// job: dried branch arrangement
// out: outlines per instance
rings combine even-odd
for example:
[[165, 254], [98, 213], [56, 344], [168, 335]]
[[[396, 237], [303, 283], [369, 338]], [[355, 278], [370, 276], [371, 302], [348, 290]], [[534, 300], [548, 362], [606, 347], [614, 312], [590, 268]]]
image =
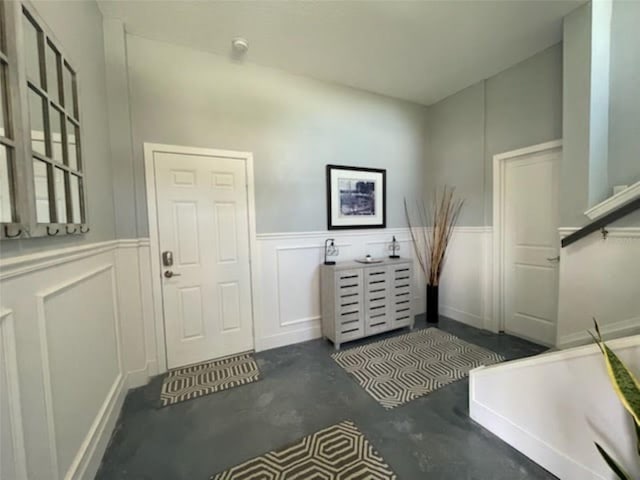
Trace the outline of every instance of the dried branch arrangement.
[[416, 201], [416, 211], [411, 214], [406, 198], [404, 202], [405, 212], [413, 244], [418, 261], [425, 275], [428, 285], [438, 286], [444, 265], [448, 246], [452, 237], [453, 231], [464, 203], [462, 199], [454, 198], [455, 188], [445, 186], [441, 194], [435, 191], [432, 203], [428, 206], [425, 201]]

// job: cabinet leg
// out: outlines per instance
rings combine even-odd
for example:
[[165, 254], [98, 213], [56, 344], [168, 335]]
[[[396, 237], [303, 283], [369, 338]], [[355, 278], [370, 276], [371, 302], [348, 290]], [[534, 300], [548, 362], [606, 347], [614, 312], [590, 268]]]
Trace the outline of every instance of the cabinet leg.
[[340, 343], [336, 342], [334, 344], [334, 349], [337, 351], [341, 350], [340, 349]]

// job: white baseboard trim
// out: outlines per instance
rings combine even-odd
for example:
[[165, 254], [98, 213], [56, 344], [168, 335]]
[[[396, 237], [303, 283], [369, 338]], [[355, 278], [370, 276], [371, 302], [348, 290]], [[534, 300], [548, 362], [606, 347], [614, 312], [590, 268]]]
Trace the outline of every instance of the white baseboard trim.
[[[625, 337], [640, 334], [640, 317], [637, 317], [620, 321], [605, 325], [599, 326], [604, 339], [608, 340], [621, 337]], [[593, 343], [593, 339], [586, 330], [575, 333], [566, 335], [558, 339], [557, 348], [564, 349], [578, 346]]]
[[592, 220], [602, 216], [626, 204], [631, 202], [640, 197], [640, 180], [617, 194], [608, 198], [584, 212], [587, 217]]
[[100, 466], [101, 462], [114, 430], [127, 394], [130, 389], [147, 384], [150, 377], [149, 373], [154, 367], [153, 362], [149, 362], [145, 368], [130, 372], [123, 378], [119, 381], [112, 395], [106, 403], [106, 407], [102, 410], [100, 415], [96, 421], [96, 427], [87, 443], [87, 447], [78, 454], [82, 459], [75, 473], [71, 478], [75, 479], [94, 478]]
[[143, 369], [135, 370], [128, 373], [127, 375], [126, 388], [131, 389], [136, 388], [145, 385], [149, 382], [150, 377], [154, 375], [157, 370], [157, 362], [153, 361], [154, 362], [148, 362]]
[[77, 467], [69, 470], [65, 480], [90, 478], [94, 478], [96, 474], [120, 413], [127, 391], [126, 384], [128, 380], [121, 375], [118, 381], [95, 420], [94, 425], [76, 456], [78, 460]]
[[[470, 417], [482, 425], [492, 425], [492, 432], [512, 447], [521, 452], [538, 452], [533, 456], [529, 456], [530, 459], [552, 472], [559, 478], [566, 479], [602, 480], [601, 476], [575, 461], [539, 438], [528, 432], [491, 409], [471, 398], [470, 403]], [[470, 385], [470, 392], [474, 392], [473, 385]], [[473, 377], [469, 377], [471, 382]]]
[[258, 352], [290, 345], [316, 339], [320, 338], [322, 336], [320, 323], [318, 320], [317, 324], [307, 328], [279, 334], [256, 338], [255, 351]]
[[441, 315], [451, 319], [471, 326], [477, 328], [482, 329], [486, 328], [484, 326], [485, 322], [483, 318], [477, 315], [457, 309], [453, 307], [445, 305], [441, 305], [439, 308]]

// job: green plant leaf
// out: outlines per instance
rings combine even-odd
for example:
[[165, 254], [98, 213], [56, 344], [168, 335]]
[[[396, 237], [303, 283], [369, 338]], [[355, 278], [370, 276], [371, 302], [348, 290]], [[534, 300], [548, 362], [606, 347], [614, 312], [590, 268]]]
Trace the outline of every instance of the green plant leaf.
[[624, 406], [634, 418], [636, 426], [640, 424], [640, 385], [634, 376], [617, 356], [603, 341], [597, 323], [594, 319], [596, 327], [597, 341], [605, 357], [608, 374], [612, 382], [614, 389]]
[[596, 442], [594, 442], [598, 450], [608, 465], [614, 473], [618, 476], [620, 480], [632, 480], [631, 478], [613, 458]]

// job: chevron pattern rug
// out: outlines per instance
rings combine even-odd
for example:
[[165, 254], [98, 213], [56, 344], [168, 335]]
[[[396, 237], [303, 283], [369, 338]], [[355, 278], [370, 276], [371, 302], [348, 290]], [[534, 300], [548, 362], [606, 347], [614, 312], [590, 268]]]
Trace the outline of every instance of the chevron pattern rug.
[[211, 480], [358, 480], [395, 480], [397, 477], [383, 459], [373, 448], [352, 421], [344, 421], [305, 437], [288, 447], [257, 457], [211, 477]]
[[432, 392], [443, 386], [466, 377], [471, 369], [504, 361], [502, 356], [478, 346], [466, 342], [453, 335], [434, 328], [429, 328], [336, 353], [331, 356], [340, 366], [353, 376], [362, 387], [386, 409], [391, 409]]
[[256, 363], [251, 354], [243, 354], [236, 356], [197, 364], [169, 371], [163, 382], [160, 397], [160, 408], [206, 395], [259, 380], [259, 371]]

